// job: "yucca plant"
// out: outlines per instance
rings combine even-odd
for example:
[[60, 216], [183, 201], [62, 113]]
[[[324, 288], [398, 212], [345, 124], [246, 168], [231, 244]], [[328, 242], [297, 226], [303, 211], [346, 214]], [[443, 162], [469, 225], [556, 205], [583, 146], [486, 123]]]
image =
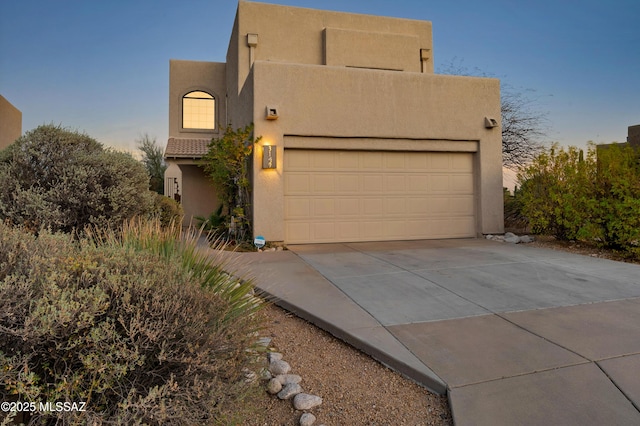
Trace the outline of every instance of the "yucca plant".
[[223, 258], [222, 254], [225, 250], [226, 244], [221, 238], [212, 241], [208, 241], [207, 248], [200, 247], [198, 243], [203, 236], [202, 230], [183, 230], [179, 224], [174, 221], [167, 226], [163, 226], [158, 219], [133, 218], [122, 225], [120, 232], [91, 228], [86, 233], [95, 241], [103, 245], [121, 246], [125, 248], [138, 251], [145, 250], [160, 256], [168, 261], [176, 261], [181, 262], [183, 267], [191, 276], [194, 282], [198, 283], [204, 288], [210, 290], [229, 303], [229, 309], [224, 320], [235, 320], [242, 317], [247, 317], [259, 310], [264, 302], [253, 295], [254, 284], [252, 279], [235, 277], [227, 272], [236, 269], [233, 265]]

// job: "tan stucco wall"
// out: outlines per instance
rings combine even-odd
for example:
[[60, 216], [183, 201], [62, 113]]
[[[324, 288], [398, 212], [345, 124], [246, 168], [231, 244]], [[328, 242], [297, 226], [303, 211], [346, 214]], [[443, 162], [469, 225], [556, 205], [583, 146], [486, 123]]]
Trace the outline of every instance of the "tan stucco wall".
[[[240, 91], [249, 73], [252, 54], [247, 43], [247, 34], [258, 34], [258, 44], [253, 50], [254, 60], [315, 65], [325, 65], [325, 29], [330, 29], [336, 37], [334, 42], [327, 48], [334, 58], [339, 58], [342, 62], [351, 56], [356, 63], [345, 63], [341, 65], [394, 69], [401, 68], [407, 71], [421, 72], [420, 49], [432, 51], [432, 22], [301, 8], [298, 8], [244, 1], [240, 1], [226, 63], [231, 64], [230, 71], [237, 66], [237, 92]], [[398, 53], [398, 41], [414, 40], [416, 52], [408, 53], [403, 46]], [[377, 57], [371, 59], [371, 40], [378, 44]], [[427, 61], [425, 72], [433, 73], [433, 58]], [[339, 30], [351, 31], [351, 37], [345, 37]], [[402, 67], [397, 67], [398, 60], [402, 61]], [[367, 41], [366, 51], [362, 52]]]
[[[169, 108], [169, 137], [184, 138], [209, 138], [219, 135], [220, 124], [225, 125], [227, 112], [226, 103], [226, 64], [213, 62], [170, 60]], [[211, 131], [203, 130], [182, 130], [182, 99], [185, 94], [195, 90], [203, 90], [215, 96], [216, 129]]]
[[[284, 240], [284, 212], [282, 170], [285, 136], [316, 136], [353, 139], [338, 139], [327, 144], [326, 148], [336, 149], [337, 144], [343, 149], [374, 149], [375, 143], [367, 144], [366, 140], [385, 139], [389, 150], [415, 150], [423, 142], [425, 151], [431, 150], [430, 141], [437, 142], [438, 150], [460, 150], [457, 145], [468, 147], [470, 142], [477, 142], [476, 164], [478, 233], [497, 233], [503, 231], [501, 137], [500, 126], [490, 129], [484, 127], [485, 116], [500, 120], [500, 103], [499, 80], [493, 79], [320, 66], [298, 65], [256, 61], [251, 75], [254, 97], [255, 134], [263, 137], [261, 144], [278, 145], [278, 168], [274, 170], [262, 170], [259, 149], [254, 162], [254, 229], [270, 240]], [[266, 105], [278, 105], [279, 120], [264, 119]], [[323, 143], [318, 138], [314, 143]]]
[[185, 214], [183, 222], [184, 225], [197, 225], [197, 220], [193, 219], [196, 216], [208, 217], [212, 212], [216, 211], [220, 204], [215, 190], [210, 181], [201, 168], [195, 165], [179, 164], [182, 177], [182, 204]]
[[16, 139], [20, 137], [22, 133], [22, 113], [5, 98], [0, 95], [0, 149], [2, 149], [13, 143]]

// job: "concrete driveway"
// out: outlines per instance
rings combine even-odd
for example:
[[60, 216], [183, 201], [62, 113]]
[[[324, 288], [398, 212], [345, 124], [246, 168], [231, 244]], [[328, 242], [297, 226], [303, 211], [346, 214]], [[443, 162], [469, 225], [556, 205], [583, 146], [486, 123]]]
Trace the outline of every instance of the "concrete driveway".
[[275, 297], [280, 305], [313, 322], [436, 392], [448, 394], [455, 423], [459, 425], [587, 425], [640, 424], [640, 266], [556, 251], [484, 240], [469, 239], [401, 242], [333, 244], [290, 246], [286, 252], [238, 254], [242, 272], [255, 276], [258, 287]]

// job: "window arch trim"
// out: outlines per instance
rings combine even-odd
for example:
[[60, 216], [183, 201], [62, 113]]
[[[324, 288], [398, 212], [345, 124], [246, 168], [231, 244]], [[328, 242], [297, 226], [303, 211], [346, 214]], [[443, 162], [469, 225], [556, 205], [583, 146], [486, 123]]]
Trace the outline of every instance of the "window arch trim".
[[185, 93], [181, 98], [182, 120], [182, 130], [209, 131], [213, 131], [217, 130], [216, 122], [217, 98], [210, 91], [202, 89], [193, 89]]

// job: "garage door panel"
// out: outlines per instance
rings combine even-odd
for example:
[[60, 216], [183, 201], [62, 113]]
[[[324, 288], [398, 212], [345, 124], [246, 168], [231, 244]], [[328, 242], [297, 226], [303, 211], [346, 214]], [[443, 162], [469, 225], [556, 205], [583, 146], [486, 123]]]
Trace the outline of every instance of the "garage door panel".
[[333, 170], [336, 166], [335, 161], [336, 157], [332, 151], [324, 151], [320, 150], [318, 151], [314, 151], [310, 158], [309, 165], [310, 163], [310, 169], [315, 170]]
[[428, 175], [424, 174], [409, 174], [407, 177], [407, 190], [412, 192], [423, 193], [428, 193], [430, 186], [430, 180]]
[[303, 198], [286, 198], [285, 201], [285, 220], [290, 219], [305, 219], [311, 217], [311, 213], [310, 206], [311, 200]]
[[449, 158], [451, 158], [451, 164], [452, 170], [457, 171], [461, 171], [465, 172], [472, 169], [473, 165], [473, 157], [470, 155], [453, 155]]
[[431, 197], [429, 205], [429, 214], [434, 217], [447, 216], [451, 210], [450, 201], [449, 197]]
[[284, 162], [284, 168], [290, 172], [301, 171], [306, 171], [310, 169], [310, 156], [301, 151], [289, 150], [291, 151], [287, 151], [287, 155], [285, 155]]
[[384, 175], [384, 183], [383, 190], [387, 193], [402, 193], [406, 191], [406, 180], [404, 174], [396, 173], [391, 174]]
[[451, 154], [447, 153], [430, 153], [429, 157], [430, 165], [429, 169], [435, 171], [443, 171], [448, 172], [451, 168]]
[[430, 189], [432, 193], [436, 194], [440, 193], [444, 193], [448, 194], [452, 192], [451, 183], [451, 176], [444, 174], [435, 174], [431, 176], [431, 185]]
[[285, 195], [285, 240], [289, 243], [390, 240], [465, 237], [475, 236], [475, 205], [473, 167], [473, 153], [463, 153], [331, 151], [286, 149], [284, 163]]
[[429, 157], [427, 153], [417, 152], [410, 155], [405, 155], [406, 159], [407, 171], [413, 172], [416, 171], [425, 171], [429, 169], [430, 162]]
[[311, 177], [312, 182], [311, 186], [313, 193], [318, 194], [323, 194], [327, 193], [332, 194], [335, 192], [336, 188], [335, 181], [335, 177], [330, 174], [316, 174]]
[[473, 181], [473, 176], [464, 175], [452, 175], [450, 180], [451, 186], [451, 193], [465, 193], [469, 194], [473, 193], [474, 182]]
[[475, 221], [470, 218], [458, 218], [456, 219], [452, 219], [452, 226], [455, 231], [458, 232], [458, 236], [463, 237], [469, 235], [469, 233], [475, 233]]
[[424, 215], [429, 214], [430, 210], [429, 206], [433, 203], [430, 199], [426, 197], [413, 197], [407, 200], [407, 213], [412, 216], [417, 215]]
[[360, 187], [358, 174], [354, 173], [349, 174], [340, 174], [336, 175], [336, 189], [338, 193], [358, 193]]
[[361, 233], [359, 227], [359, 223], [356, 221], [348, 221], [350, 222], [341, 221], [336, 224], [336, 230], [338, 234], [343, 238], [348, 239], [358, 239]]
[[370, 236], [373, 240], [377, 238], [381, 238], [384, 236], [383, 232], [384, 222], [380, 221], [363, 221], [358, 224], [358, 226], [360, 233], [360, 238], [362, 238], [362, 235], [366, 235]]
[[394, 216], [400, 216], [405, 217], [407, 208], [406, 204], [407, 199], [398, 197], [390, 197], [384, 199], [383, 204], [384, 206], [383, 213], [385, 217]]
[[450, 208], [453, 213], [464, 215], [472, 215], [474, 211], [474, 196], [467, 196], [465, 197], [460, 197], [450, 198]]
[[337, 205], [336, 208], [336, 215], [343, 217], [347, 217], [351, 216], [356, 218], [361, 216], [361, 200], [354, 198], [340, 198], [336, 200]]
[[309, 222], [298, 222], [287, 221], [285, 224], [285, 231], [287, 235], [295, 236], [298, 240], [303, 241], [312, 241], [312, 238], [310, 230], [311, 227]]
[[387, 239], [394, 240], [403, 239], [408, 232], [407, 225], [405, 220], [386, 220], [384, 223], [384, 237]]
[[384, 200], [381, 198], [363, 198], [362, 201], [362, 205], [361, 214], [367, 216], [379, 216], [384, 208]]
[[382, 174], [368, 174], [362, 176], [362, 193], [367, 194], [377, 194], [382, 192], [383, 188], [383, 182], [384, 182]]
[[335, 200], [331, 198], [317, 198], [313, 199], [311, 211], [311, 216], [320, 218], [325, 217], [329, 217], [333, 218], [335, 215]]
[[306, 173], [290, 172], [284, 175], [284, 189], [285, 193], [290, 194], [307, 194], [311, 193], [310, 188], [310, 183], [311, 177]]

